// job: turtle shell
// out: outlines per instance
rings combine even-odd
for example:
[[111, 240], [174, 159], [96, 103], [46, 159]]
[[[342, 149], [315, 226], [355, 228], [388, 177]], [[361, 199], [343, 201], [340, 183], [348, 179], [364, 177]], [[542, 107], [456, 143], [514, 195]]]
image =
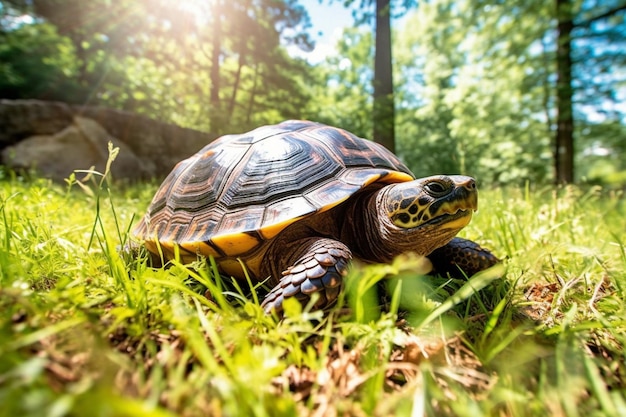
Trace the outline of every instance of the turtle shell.
[[156, 193], [144, 217], [134, 230], [134, 234], [145, 242], [148, 249], [154, 253], [162, 252], [170, 259], [176, 246], [185, 254], [219, 257], [234, 257], [246, 254], [277, 235], [287, 226], [303, 218], [334, 207], [348, 199], [357, 191], [375, 182], [393, 183], [414, 180], [413, 174], [396, 156], [379, 144], [358, 137], [344, 130], [308, 121], [287, 121], [280, 124], [261, 127], [247, 133], [224, 136], [214, 141], [189, 158], [180, 162], [164, 181]]

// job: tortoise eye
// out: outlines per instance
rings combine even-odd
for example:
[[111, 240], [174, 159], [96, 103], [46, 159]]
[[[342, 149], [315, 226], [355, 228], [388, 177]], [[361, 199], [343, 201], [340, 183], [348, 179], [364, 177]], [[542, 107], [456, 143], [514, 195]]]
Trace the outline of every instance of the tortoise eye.
[[431, 181], [425, 185], [425, 189], [432, 195], [436, 197], [442, 196], [448, 193], [450, 189], [450, 188], [446, 186], [447, 185], [437, 181]]

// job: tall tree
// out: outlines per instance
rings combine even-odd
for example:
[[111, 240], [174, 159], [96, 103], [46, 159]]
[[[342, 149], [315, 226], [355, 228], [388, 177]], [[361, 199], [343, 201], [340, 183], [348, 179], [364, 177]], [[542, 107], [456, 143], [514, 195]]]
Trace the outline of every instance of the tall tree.
[[220, 97], [221, 80], [220, 71], [220, 60], [222, 49], [222, 9], [221, 0], [213, 0], [211, 11], [211, 16], [213, 17], [211, 38], [211, 52], [210, 75], [211, 85], [210, 96], [209, 117], [211, 129], [215, 132], [222, 126], [223, 112]]
[[574, 179], [574, 129], [573, 106], [572, 65], [571, 51], [572, 47], [572, 33], [574, 26], [572, 4], [572, 0], [556, 0], [557, 31], [556, 44], [556, 70], [557, 74], [556, 89], [556, 101], [557, 105], [555, 147], [555, 180], [559, 183], [572, 183]]
[[373, 84], [374, 89], [373, 100], [373, 139], [395, 153], [395, 112], [392, 55], [391, 22], [391, 0], [376, 0], [375, 25], [376, 36], [375, 47], [374, 77]]
[[[375, 41], [374, 74], [373, 85], [374, 89], [372, 118], [374, 127], [373, 132], [374, 140], [382, 144], [392, 151], [395, 151], [395, 103], [393, 77], [393, 68], [391, 26], [392, 18], [401, 16], [408, 10], [417, 6], [417, 0], [344, 0], [343, 5], [347, 7], [355, 7], [358, 1], [359, 7], [354, 9], [353, 16], [358, 24], [375, 22]], [[337, 0], [328, 0], [332, 3]]]
[[[558, 116], [556, 137], [557, 153], [559, 145], [566, 151], [556, 154], [556, 180], [562, 184], [575, 181], [574, 150], [575, 132], [579, 132], [579, 139], [585, 133], [576, 128], [574, 120], [585, 126], [589, 125], [585, 117], [575, 117], [576, 104], [593, 108], [595, 114], [602, 114], [603, 122], [610, 126], [614, 120], [620, 120], [620, 116], [614, 113], [611, 121], [609, 106], [619, 100], [619, 91], [626, 80], [623, 70], [626, 66], [626, 38], [624, 34], [626, 30], [626, 2], [622, 0], [599, 1], [589, 0], [579, 2], [560, 0], [564, 4], [557, 3], [557, 32], [559, 40], [557, 44], [557, 94]], [[568, 121], [567, 108], [562, 109], [560, 102], [566, 105], [569, 101], [571, 112], [571, 126]], [[570, 30], [570, 36], [561, 39], [561, 34]], [[594, 131], [612, 131], [613, 129], [594, 129]], [[561, 119], [560, 115], [563, 110], [565, 118]], [[622, 113], [622, 122], [626, 119]]]
[[[290, 67], [289, 58], [280, 52], [284, 44], [293, 44], [302, 49], [312, 49], [311, 41], [306, 31], [310, 25], [307, 11], [295, 0], [228, 0], [212, 0], [206, 3], [210, 5], [211, 31], [207, 32], [203, 27], [196, 28], [203, 43], [211, 42], [210, 59], [211, 88], [210, 99], [210, 110], [211, 130], [218, 132], [242, 125], [237, 123], [236, 110], [237, 98], [243, 87], [245, 75], [253, 79], [259, 76], [272, 77], [276, 72], [267, 71], [263, 74], [263, 69], [272, 66]], [[248, 105], [246, 113], [250, 114], [253, 110], [259, 90], [253, 80], [253, 91], [247, 101]], [[231, 86], [224, 85], [223, 81], [227, 76], [226, 72], [233, 73]], [[291, 90], [286, 83], [276, 87]], [[286, 78], [282, 82], [290, 83]], [[245, 119], [251, 120], [252, 116]]]

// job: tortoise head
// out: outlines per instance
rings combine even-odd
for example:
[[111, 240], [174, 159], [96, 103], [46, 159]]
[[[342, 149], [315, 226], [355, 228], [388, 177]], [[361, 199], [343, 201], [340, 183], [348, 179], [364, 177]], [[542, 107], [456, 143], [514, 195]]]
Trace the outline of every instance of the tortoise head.
[[389, 186], [385, 193], [383, 207], [392, 223], [400, 229], [411, 229], [420, 228], [427, 225], [439, 229], [454, 229], [459, 230], [468, 224], [471, 219], [473, 211], [477, 210], [477, 191], [475, 181], [472, 177], [457, 175], [446, 176], [439, 175], [396, 184]]

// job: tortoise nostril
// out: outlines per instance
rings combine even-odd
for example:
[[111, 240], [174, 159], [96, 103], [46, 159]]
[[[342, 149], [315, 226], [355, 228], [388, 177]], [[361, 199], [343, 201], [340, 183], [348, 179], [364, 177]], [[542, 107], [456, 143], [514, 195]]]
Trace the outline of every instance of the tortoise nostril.
[[466, 182], [465, 187], [466, 188], [469, 190], [475, 190], [476, 188], [476, 181], [473, 179], [471, 179]]

